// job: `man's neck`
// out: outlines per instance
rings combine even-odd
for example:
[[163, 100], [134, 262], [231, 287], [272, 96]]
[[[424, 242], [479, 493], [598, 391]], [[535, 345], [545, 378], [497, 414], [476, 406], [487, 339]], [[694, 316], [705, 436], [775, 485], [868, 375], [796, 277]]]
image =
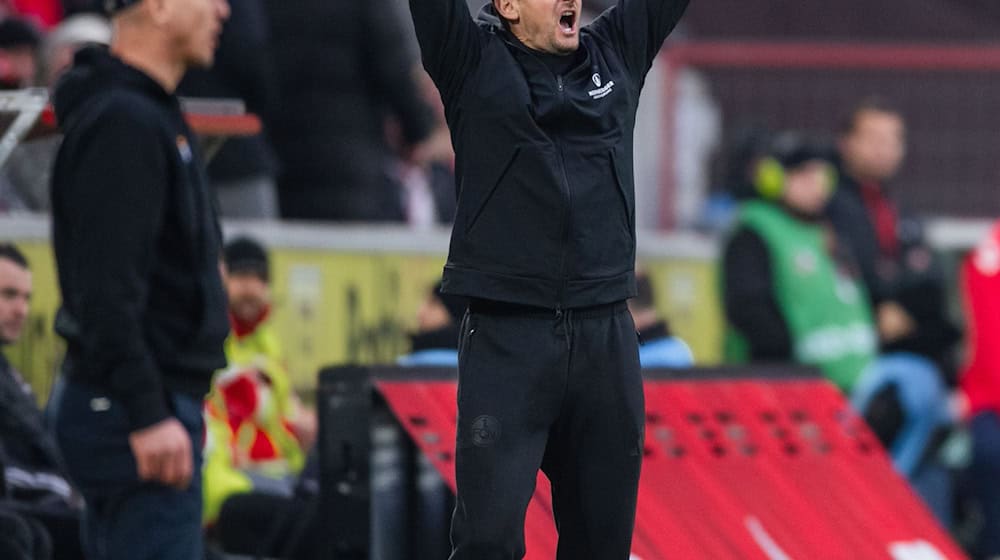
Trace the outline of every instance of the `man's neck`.
[[860, 186], [871, 185], [881, 185], [883, 181], [877, 178], [870, 178], [865, 176], [865, 174], [859, 173], [855, 170], [845, 163], [843, 170], [849, 178]]
[[126, 32], [117, 31], [110, 47], [112, 53], [124, 62], [148, 75], [169, 93], [173, 93], [187, 70], [185, 65], [174, 57], [170, 56], [169, 49], [154, 38], [148, 38], [139, 37], [136, 30], [130, 30]]

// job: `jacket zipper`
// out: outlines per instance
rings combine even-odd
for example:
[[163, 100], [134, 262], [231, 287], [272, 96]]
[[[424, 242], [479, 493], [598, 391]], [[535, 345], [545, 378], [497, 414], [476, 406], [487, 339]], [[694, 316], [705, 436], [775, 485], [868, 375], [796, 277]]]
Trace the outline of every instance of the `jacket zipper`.
[[[563, 151], [559, 140], [554, 140], [557, 149], [562, 180], [561, 186], [564, 190], [566, 201], [563, 230], [563, 244], [561, 257], [560, 276], [561, 286], [557, 306], [557, 316], [561, 317], [568, 285], [567, 260], [567, 255], [570, 239], [572, 215], [572, 199]], [[561, 106], [565, 106], [565, 89], [562, 75], [557, 75], [556, 80]]]
[[[568, 275], [566, 269], [567, 254], [571, 229], [570, 224], [572, 216], [571, 208], [572, 204], [571, 194], [562, 147], [557, 139], [552, 139], [558, 153], [560, 170], [562, 177], [561, 187], [564, 191], [566, 204], [563, 228], [563, 243], [560, 267], [560, 286], [556, 308], [556, 317], [561, 319], [563, 315], [563, 308], [568, 286]], [[565, 86], [563, 76], [555, 74], [551, 69], [528, 49], [514, 42], [505, 39], [506, 42], [535, 59], [537, 63], [547, 70], [555, 77], [561, 107], [565, 105]]]

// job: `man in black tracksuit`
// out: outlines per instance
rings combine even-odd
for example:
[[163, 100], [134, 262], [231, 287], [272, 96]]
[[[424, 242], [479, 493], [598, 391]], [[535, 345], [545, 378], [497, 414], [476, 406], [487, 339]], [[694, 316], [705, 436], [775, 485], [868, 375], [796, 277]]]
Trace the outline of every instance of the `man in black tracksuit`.
[[53, 240], [63, 303], [55, 328], [68, 342], [63, 384], [53, 397], [55, 433], [70, 476], [86, 500], [84, 539], [88, 560], [189, 560], [202, 557], [200, 461], [203, 432], [202, 403], [214, 371], [225, 366], [223, 345], [229, 326], [219, 268], [221, 234], [192, 131], [187, 126], [174, 90], [187, 67], [210, 64], [221, 25], [229, 13], [226, 0], [116, 0], [105, 3], [114, 11], [115, 36], [110, 49], [89, 48], [77, 53], [73, 67], [57, 86], [54, 106], [65, 136], [54, 166], [52, 190]]
[[463, 0], [410, 0], [410, 5], [426, 68], [441, 92], [455, 148], [459, 202], [442, 291], [472, 298], [460, 339], [457, 461], [458, 501], [452, 528], [453, 560], [520, 559], [524, 554], [523, 521], [539, 466], [552, 481], [554, 513], [560, 534], [558, 559], [626, 559], [629, 555], [642, 453], [643, 398], [635, 330], [624, 301], [635, 294], [635, 245], [632, 130], [643, 80], [664, 40], [680, 18], [689, 0], [621, 0], [591, 25], [580, 29], [580, 0], [493, 0], [474, 23]]

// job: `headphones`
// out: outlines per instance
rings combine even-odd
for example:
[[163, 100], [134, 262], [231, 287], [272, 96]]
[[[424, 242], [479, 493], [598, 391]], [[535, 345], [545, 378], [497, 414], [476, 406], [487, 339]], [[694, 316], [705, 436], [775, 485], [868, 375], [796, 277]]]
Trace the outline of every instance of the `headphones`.
[[[757, 163], [754, 172], [753, 183], [756, 193], [765, 200], [778, 200], [784, 195], [787, 178], [787, 171], [785, 167], [777, 158], [769, 156], [760, 159]], [[839, 180], [837, 170], [832, 164], [824, 163], [824, 185], [829, 192], [834, 192]]]

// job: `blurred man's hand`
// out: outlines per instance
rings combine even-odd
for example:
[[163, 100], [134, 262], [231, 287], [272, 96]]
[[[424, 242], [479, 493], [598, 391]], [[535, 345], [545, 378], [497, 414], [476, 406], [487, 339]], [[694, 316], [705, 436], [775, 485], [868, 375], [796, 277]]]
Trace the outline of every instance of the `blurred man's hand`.
[[307, 452], [312, 448], [316, 441], [318, 434], [318, 419], [314, 410], [305, 407], [299, 403], [296, 403], [295, 412], [294, 416], [289, 422], [290, 427], [303, 450]]
[[893, 343], [909, 335], [915, 331], [916, 325], [913, 319], [905, 309], [896, 302], [886, 302], [879, 305], [877, 312], [878, 329], [882, 340], [886, 343]]
[[129, 434], [129, 443], [136, 460], [139, 477], [142, 481], [156, 482], [182, 490], [187, 489], [191, 482], [193, 471], [192, 442], [187, 432], [178, 419], [170, 418], [146, 428]]

